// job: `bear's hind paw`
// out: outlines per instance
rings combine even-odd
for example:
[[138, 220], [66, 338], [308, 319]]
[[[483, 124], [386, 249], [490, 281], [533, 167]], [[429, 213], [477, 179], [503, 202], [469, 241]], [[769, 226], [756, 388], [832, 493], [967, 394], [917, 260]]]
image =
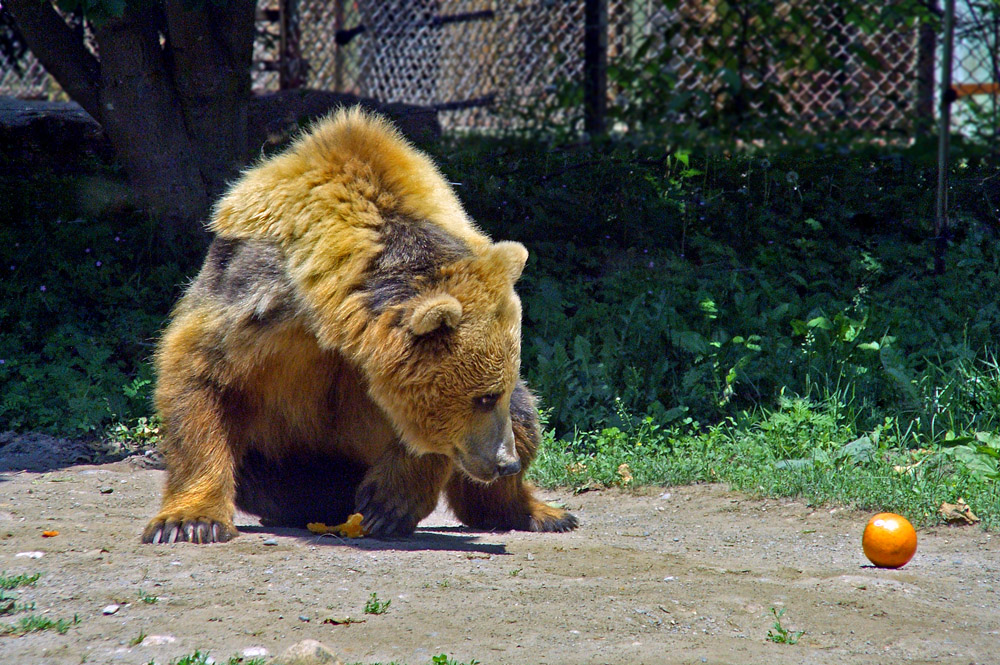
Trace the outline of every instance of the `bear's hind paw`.
[[151, 521], [144, 531], [142, 537], [142, 542], [146, 544], [165, 544], [177, 542], [189, 542], [198, 544], [219, 543], [226, 542], [237, 536], [238, 532], [234, 525], [221, 522], [207, 518], [185, 519], [158, 519]]

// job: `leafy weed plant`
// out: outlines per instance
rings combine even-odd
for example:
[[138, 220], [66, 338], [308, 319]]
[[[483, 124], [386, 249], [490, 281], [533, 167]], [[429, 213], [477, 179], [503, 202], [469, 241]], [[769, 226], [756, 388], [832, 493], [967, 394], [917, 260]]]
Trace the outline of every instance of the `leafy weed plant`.
[[[450, 657], [446, 654], [439, 654], [431, 658], [429, 665], [481, 665], [481, 662], [475, 659], [467, 662], [459, 661]], [[373, 665], [404, 665], [396, 661], [393, 661], [389, 663], [377, 663]], [[363, 665], [360, 663], [353, 663], [349, 665]]]
[[379, 615], [386, 613], [391, 604], [391, 600], [383, 601], [379, 600], [376, 593], [373, 592], [367, 601], [364, 607], [364, 614]]
[[158, 597], [154, 595], [147, 593], [140, 589], [138, 592], [138, 596], [140, 601], [146, 604], [154, 604], [158, 602]]
[[445, 654], [441, 654], [431, 658], [431, 665], [480, 665], [480, 661], [474, 659], [468, 662], [467, 664], [451, 658]]
[[781, 620], [786, 611], [784, 608], [778, 610], [772, 607], [771, 612], [775, 619], [771, 630], [769, 630], [766, 639], [777, 644], [787, 644], [792, 645], [796, 644], [806, 631], [790, 631], [782, 625]]

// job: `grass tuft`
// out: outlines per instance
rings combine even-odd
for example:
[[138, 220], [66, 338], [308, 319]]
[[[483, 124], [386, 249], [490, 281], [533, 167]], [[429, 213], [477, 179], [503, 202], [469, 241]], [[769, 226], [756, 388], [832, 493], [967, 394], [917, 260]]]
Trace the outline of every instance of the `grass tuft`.
[[80, 623], [79, 615], [75, 615], [72, 620], [59, 619], [55, 620], [39, 615], [30, 615], [26, 617], [22, 617], [14, 623], [0, 626], [0, 634], [16, 636], [24, 635], [29, 633], [53, 630], [60, 634], [65, 634], [71, 627]]
[[41, 573], [31, 574], [8, 575], [5, 570], [3, 573], [0, 573], [0, 589], [11, 590], [23, 586], [34, 586], [41, 576]]

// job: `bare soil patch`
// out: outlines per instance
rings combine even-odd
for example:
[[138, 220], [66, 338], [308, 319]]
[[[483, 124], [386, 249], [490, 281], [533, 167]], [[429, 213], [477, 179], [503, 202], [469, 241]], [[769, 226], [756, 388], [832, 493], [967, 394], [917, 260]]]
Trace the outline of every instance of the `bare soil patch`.
[[[62, 636], [51, 630], [0, 639], [0, 661], [6, 664], [164, 663], [200, 648], [220, 660], [257, 648], [275, 654], [308, 637], [326, 643], [347, 662], [425, 664], [437, 653], [484, 664], [827, 663], [1000, 663], [1000, 561], [997, 537], [971, 527], [920, 530], [917, 556], [903, 570], [879, 570], [866, 564], [859, 543], [867, 515], [793, 500], [755, 500], [717, 486], [676, 487], [638, 492], [547, 492], [550, 499], [563, 501], [582, 521], [580, 530], [566, 534], [487, 533], [468, 530], [441, 509], [425, 521], [411, 540], [353, 540], [259, 527], [249, 518], [238, 521], [244, 535], [224, 545], [140, 545], [139, 533], [158, 505], [163, 473], [126, 461], [97, 466], [73, 466], [49, 472], [0, 473], [0, 569], [9, 575], [42, 573], [38, 583], [9, 592], [51, 619], [81, 619]], [[770, 609], [784, 610], [783, 627], [805, 632], [797, 644], [775, 644], [766, 638], [775, 620]], [[363, 614], [372, 593], [392, 603], [383, 615]], [[14, 623], [19, 614], [0, 617], [0, 624]], [[114, 614], [102, 613], [108, 605], [120, 606]], [[326, 623], [350, 617], [360, 623]], [[157, 601], [141, 602], [140, 590]]]

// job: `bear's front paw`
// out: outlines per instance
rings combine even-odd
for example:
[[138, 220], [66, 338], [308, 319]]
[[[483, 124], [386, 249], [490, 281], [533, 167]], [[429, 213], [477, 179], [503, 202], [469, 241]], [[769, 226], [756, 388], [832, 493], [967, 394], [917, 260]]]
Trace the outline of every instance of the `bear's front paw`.
[[397, 538], [411, 535], [420, 521], [433, 510], [433, 505], [428, 509], [416, 498], [401, 496], [390, 496], [388, 492], [374, 484], [364, 484], [357, 490], [356, 501], [356, 512], [363, 514], [362, 526], [366, 534], [378, 538]]
[[579, 522], [575, 516], [565, 510], [539, 503], [532, 508], [528, 530], [539, 532], [566, 532], [578, 528]]
[[189, 542], [199, 544], [227, 542], [239, 534], [233, 523], [226, 523], [202, 517], [193, 519], [156, 518], [151, 521], [143, 532], [142, 542], [148, 544], [163, 544], [177, 542]]

